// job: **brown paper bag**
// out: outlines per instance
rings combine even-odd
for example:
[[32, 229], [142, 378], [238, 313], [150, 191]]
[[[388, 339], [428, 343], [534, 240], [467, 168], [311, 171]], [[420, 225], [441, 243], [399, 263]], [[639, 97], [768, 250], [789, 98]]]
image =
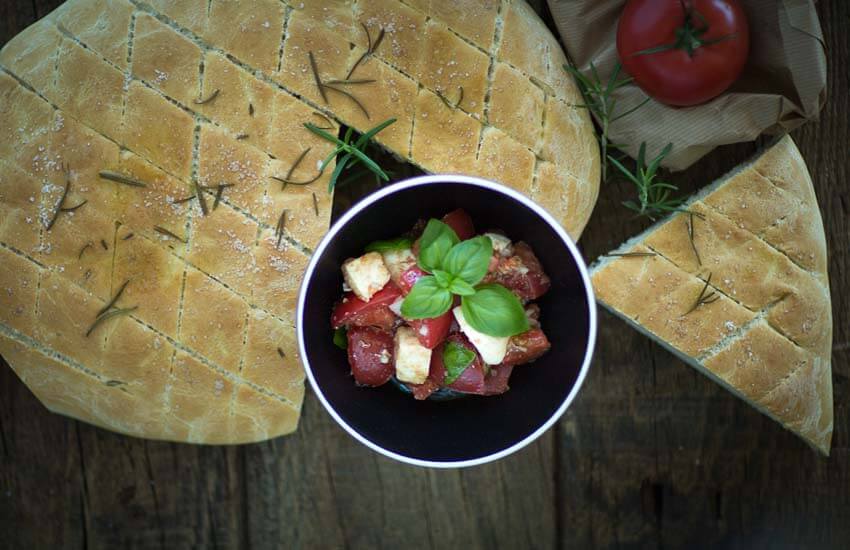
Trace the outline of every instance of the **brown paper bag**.
[[[826, 99], [826, 55], [820, 24], [812, 0], [741, 0], [749, 20], [751, 42], [748, 62], [739, 80], [725, 93], [703, 105], [684, 108], [671, 107], [652, 100], [633, 113], [611, 124], [609, 131], [612, 142], [627, 144], [626, 152], [635, 157], [641, 142], [646, 142], [648, 155], [654, 156], [668, 143], [673, 143], [673, 151], [662, 164], [673, 170], [685, 169], [718, 145], [754, 140], [762, 133], [778, 134], [792, 130], [808, 120], [816, 119]], [[603, 80], [607, 80], [618, 60], [616, 45], [616, 28], [625, 0], [547, 0], [569, 56], [582, 72], [588, 71], [592, 60]], [[647, 96], [636, 85], [630, 84], [617, 91], [618, 112], [622, 113], [644, 100]]]

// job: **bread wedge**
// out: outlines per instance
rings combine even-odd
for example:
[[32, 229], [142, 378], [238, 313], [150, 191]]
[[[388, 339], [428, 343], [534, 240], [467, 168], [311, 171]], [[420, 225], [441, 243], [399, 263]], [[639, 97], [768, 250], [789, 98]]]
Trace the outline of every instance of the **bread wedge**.
[[833, 431], [833, 406], [831, 364], [832, 320], [824, 230], [809, 172], [794, 142], [786, 135], [751, 160], [689, 199], [681, 212], [661, 221], [597, 261], [591, 270], [594, 289], [600, 303], [704, 374], [828, 455]]

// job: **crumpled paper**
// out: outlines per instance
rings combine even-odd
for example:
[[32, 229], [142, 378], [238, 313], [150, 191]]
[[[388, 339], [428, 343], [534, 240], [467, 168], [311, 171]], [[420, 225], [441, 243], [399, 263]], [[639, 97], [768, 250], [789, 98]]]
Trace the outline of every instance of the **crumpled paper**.
[[[654, 156], [669, 143], [673, 143], [673, 151], [661, 165], [673, 170], [685, 169], [719, 145], [755, 140], [761, 133], [778, 134], [787, 132], [816, 117], [826, 101], [826, 51], [819, 20], [812, 0], [740, 0], [748, 17], [751, 41], [748, 62], [739, 80], [720, 96], [702, 105], [684, 108], [671, 107], [652, 100], [633, 113], [611, 124], [608, 130], [613, 143], [626, 144], [625, 151], [635, 158], [641, 142], [646, 142], [648, 155]], [[618, 60], [616, 45], [616, 27], [626, 0], [547, 0], [569, 56], [582, 72], [588, 71], [592, 60], [603, 80], [607, 80]], [[645, 100], [646, 94], [633, 83], [616, 91], [619, 114]]]

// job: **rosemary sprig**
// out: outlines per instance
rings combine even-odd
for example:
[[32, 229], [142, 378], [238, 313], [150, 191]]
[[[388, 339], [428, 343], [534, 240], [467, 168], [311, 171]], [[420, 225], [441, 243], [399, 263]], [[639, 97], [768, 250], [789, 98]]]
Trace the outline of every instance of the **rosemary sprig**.
[[586, 108], [598, 119], [601, 130], [599, 137], [601, 154], [602, 181], [607, 181], [608, 172], [607, 167], [610, 148], [619, 148], [620, 146], [610, 142], [609, 129], [612, 123], [632, 113], [650, 101], [649, 97], [634, 107], [620, 114], [615, 114], [617, 102], [614, 92], [632, 82], [633, 78], [618, 79], [622, 66], [618, 61], [607, 83], [603, 83], [594, 64], [590, 63], [590, 75], [585, 75], [573, 65], [565, 65], [564, 69], [575, 78], [584, 101], [584, 105], [576, 105], [576, 107]]
[[102, 315], [111, 309], [117, 302], [119, 300], [130, 281], [129, 279], [124, 282], [116, 293], [114, 297], [96, 314], [96, 318], [97, 317]]
[[129, 308], [114, 309], [97, 317], [84, 336], [89, 337], [100, 324], [112, 318], [123, 315], [127, 315], [138, 309], [138, 306], [133, 306]]
[[188, 202], [195, 199], [197, 195], [191, 195], [183, 198], [174, 200], [173, 204], [180, 204]]
[[97, 313], [93, 323], [85, 334], [88, 338], [96, 328], [102, 323], [107, 320], [120, 315], [126, 315], [136, 310], [138, 306], [133, 306], [129, 308], [115, 308], [116, 305], [130, 281], [129, 279], [124, 282], [111, 300], [102, 308]]
[[328, 83], [325, 83], [324, 86], [326, 89], [334, 91], [350, 99], [363, 113], [367, 120], [370, 120], [370, 115], [368, 111], [364, 105], [352, 94], [340, 88]]
[[216, 210], [219, 205], [223, 195], [225, 189], [233, 186], [233, 184], [223, 183], [225, 184], [219, 184], [216, 188], [216, 193], [214, 203], [212, 209]]
[[365, 83], [365, 81], [352, 81], [347, 79], [341, 80], [330, 80], [326, 82], [321, 79], [316, 61], [312, 51], [308, 51], [310, 65], [315, 83], [325, 104], [329, 103], [328, 102], [326, 90], [332, 90], [348, 98], [363, 112], [367, 119], [371, 119], [368, 111], [362, 103], [352, 94], [338, 86], [344, 84]]
[[104, 170], [99, 172], [99, 177], [104, 179], [131, 186], [138, 187], [147, 187], [147, 184], [144, 182], [126, 175], [111, 171]]
[[352, 85], [367, 84], [376, 82], [376, 79], [333, 79], [331, 80], [325, 81], [325, 85]]
[[694, 235], [694, 221], [695, 213], [690, 211], [688, 213], [687, 227], [687, 231], [690, 244], [693, 251], [696, 257], [699, 266], [702, 266], [701, 258], [697, 248], [695, 244]]
[[323, 83], [319, 75], [317, 64], [314, 56], [312, 51], [308, 51], [308, 55], [311, 68], [315, 83], [322, 98], [325, 104], [329, 103], [328, 102]]
[[46, 231], [50, 231], [58, 218], [59, 214], [63, 211], [63, 206], [69, 192], [70, 188], [70, 174], [69, 169], [65, 165], [65, 183], [63, 193], [57, 205], [53, 215], [48, 223], [46, 227]]
[[78, 260], [81, 260], [83, 255], [89, 248], [93, 247], [93, 243], [92, 241], [88, 241], [80, 250], [78, 254]]
[[281, 190], [284, 191], [287, 185], [308, 185], [314, 182], [320, 178], [322, 174], [322, 170], [313, 178], [306, 181], [298, 182], [291, 180], [291, 176], [307, 155], [311, 151], [312, 147], [308, 147], [298, 156], [283, 178], [280, 178], [276, 176], [271, 176], [271, 178], [282, 183]]
[[349, 127], [342, 140], [335, 136], [310, 123], [305, 123], [305, 127], [312, 132], [336, 145], [336, 147], [323, 161], [320, 170], [323, 174], [325, 169], [338, 154], [345, 153], [342, 159], [338, 161], [334, 171], [331, 176], [328, 189], [329, 193], [333, 190], [340, 175], [349, 165], [353, 166], [359, 162], [363, 164], [379, 178], [385, 181], [389, 180], [388, 175], [371, 159], [364, 152], [371, 139], [381, 131], [395, 122], [396, 118], [390, 118], [361, 135], [352, 145], [351, 140], [353, 133], [353, 129]]
[[288, 209], [284, 209], [281, 213], [279, 218], [275, 229], [276, 243], [275, 248], [279, 248], [284, 235], [287, 213], [288, 215]]
[[193, 101], [197, 105], [201, 105], [209, 103], [216, 99], [220, 93], [220, 89], [216, 88], [207, 98], [199, 98]]
[[368, 43], [366, 50], [357, 60], [351, 68], [346, 76], [346, 79], [350, 79], [357, 67], [376, 51], [383, 40], [385, 33], [384, 29], [382, 27], [373, 44], [372, 38], [366, 25], [360, 22], [360, 24], [366, 35]]
[[153, 230], [160, 234], [179, 241], [185, 244], [187, 243], [187, 240], [177, 235], [171, 231], [167, 229], [157, 225], [153, 226]]
[[624, 201], [623, 205], [636, 212], [640, 216], [646, 216], [652, 220], [667, 213], [681, 210], [682, 199], [670, 195], [679, 188], [666, 182], [656, 181], [657, 172], [661, 161], [672, 151], [672, 144], [668, 144], [647, 166], [645, 158], [646, 154], [646, 146], [645, 142], [640, 145], [639, 153], [634, 174], [619, 161], [613, 157], [609, 157], [609, 161], [618, 169], [620, 173], [636, 186], [638, 193], [638, 202], [632, 201]]
[[696, 310], [701, 305], [706, 305], [714, 302], [720, 299], [720, 296], [714, 290], [708, 291], [712, 275], [710, 272], [708, 277], [697, 299], [694, 304], [683, 316], [687, 315]]
[[654, 252], [627, 252], [625, 253], [609, 253], [602, 255], [608, 257], [623, 257], [627, 258], [636, 257], [652, 257], [658, 254]]

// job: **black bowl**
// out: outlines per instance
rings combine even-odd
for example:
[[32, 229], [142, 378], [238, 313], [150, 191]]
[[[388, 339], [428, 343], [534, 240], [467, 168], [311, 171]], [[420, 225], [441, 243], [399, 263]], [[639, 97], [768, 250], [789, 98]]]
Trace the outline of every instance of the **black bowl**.
[[[585, 264], [576, 247], [561, 226], [533, 201], [505, 186], [474, 177], [441, 175], [417, 177], [381, 189], [356, 204], [334, 224], [315, 250], [300, 291], [297, 318], [299, 344], [306, 373], [316, 394], [329, 413], [347, 432], [372, 449], [402, 462], [431, 467], [458, 467], [485, 463], [508, 455], [535, 440], [562, 415], [575, 396], [587, 373], [596, 335], [596, 308]], [[552, 349], [534, 363], [515, 368], [510, 380], [510, 390], [501, 396], [473, 397], [448, 401], [416, 401], [390, 384], [377, 388], [357, 387], [350, 373], [346, 352], [334, 346], [330, 318], [334, 303], [340, 298], [342, 285], [341, 264], [346, 258], [359, 256], [370, 241], [393, 238], [408, 230], [419, 218], [439, 217], [457, 207], [467, 210], [479, 231], [500, 228], [513, 240], [529, 242], [552, 281], [552, 289], [539, 301], [542, 325], [551, 342]]]

